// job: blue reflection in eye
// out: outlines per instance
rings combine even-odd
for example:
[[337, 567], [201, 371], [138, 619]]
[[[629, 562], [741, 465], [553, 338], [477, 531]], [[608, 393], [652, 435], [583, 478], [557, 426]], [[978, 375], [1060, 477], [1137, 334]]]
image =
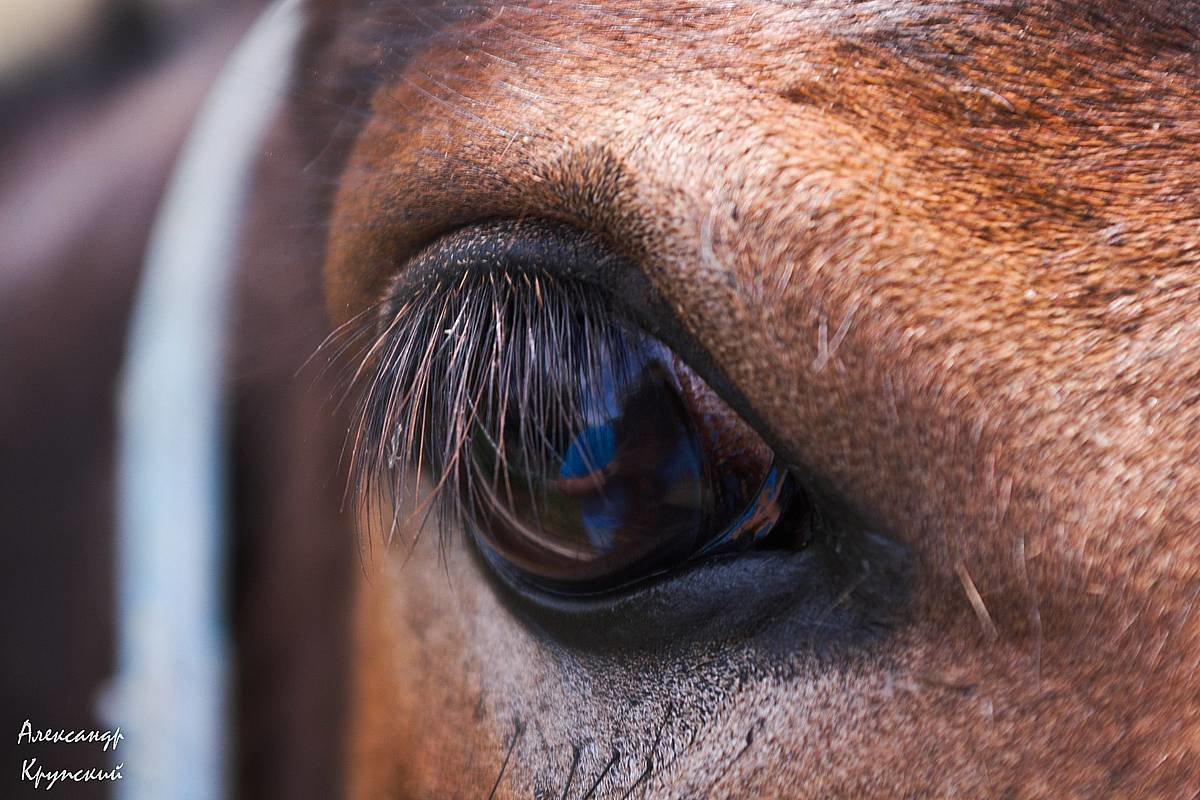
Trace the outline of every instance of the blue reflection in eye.
[[769, 505], [751, 502], [769, 472], [778, 484], [785, 479], [763, 460], [739, 462], [735, 480], [728, 475], [734, 461], [714, 459], [712, 436], [700, 432], [700, 417], [685, 398], [677, 360], [665, 346], [638, 331], [620, 327], [589, 353], [548, 354], [571, 368], [550, 370], [540, 389], [562, 411], [559, 429], [531, 433], [521, 425], [521, 386], [515, 386], [506, 403], [502, 431], [478, 437], [474, 455], [478, 475], [500, 475], [486, 495], [493, 508], [479, 535], [510, 566], [549, 587], [609, 584], [732, 543], [743, 547], [742, 531], [729, 523], [743, 520], [756, 538], [778, 515], [778, 493], [772, 491]]
[[[559, 473], [561, 479], [583, 478], [594, 473], [603, 473], [610, 465], [615, 455], [614, 431], [611, 425], [604, 424], [588, 428], [571, 443]], [[607, 553], [611, 551], [616, 541], [616, 534], [627, 512], [627, 499], [623, 493], [611, 489], [584, 496], [580, 501], [583, 526], [592, 545], [599, 551]]]
[[597, 471], [603, 471], [613, 459], [615, 454], [614, 431], [608, 423], [588, 428], [571, 442], [559, 474], [563, 479], [580, 478]]
[[[664, 414], [669, 408], [670, 374], [659, 353], [648, 347], [639, 349], [640, 358], [624, 360], [620, 368], [610, 371], [600, 393], [601, 402], [595, 403], [588, 416], [604, 415], [604, 421], [587, 427], [570, 442], [560, 468], [556, 489], [574, 495], [579, 505], [580, 524], [590, 543], [599, 553], [608, 554], [618, 545], [620, 538], [633, 532], [660, 533], [682, 525], [699, 525], [702, 511], [702, 464], [696, 437], [683, 414]], [[681, 514], [671, 521], [663, 520], [659, 512], [666, 506]]]
[[654, 342], [623, 342], [628, 348], [598, 364], [599, 368], [579, 397], [588, 425], [568, 442], [558, 470], [558, 480], [549, 482], [548, 491], [573, 499], [577, 511], [576, 523], [597, 557], [610, 555], [620, 547], [660, 545], [683, 526], [693, 530], [699, 523], [703, 504], [701, 462], [697, 441], [678, 396], [666, 352]]

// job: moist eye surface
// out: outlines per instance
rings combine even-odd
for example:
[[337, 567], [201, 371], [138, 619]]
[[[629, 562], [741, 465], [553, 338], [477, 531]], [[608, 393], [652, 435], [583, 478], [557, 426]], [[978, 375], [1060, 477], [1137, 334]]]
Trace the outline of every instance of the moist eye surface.
[[353, 457], [361, 489], [387, 491], [398, 504], [419, 474], [433, 487], [442, 525], [453, 523], [469, 532], [491, 567], [534, 588], [558, 594], [591, 594], [631, 583], [693, 559], [764, 545], [785, 520], [795, 528], [797, 514], [784, 514], [803, 501], [768, 446], [678, 356], [614, 307], [601, 288], [524, 265], [501, 264], [465, 271], [453, 281], [442, 278], [403, 302], [398, 296], [385, 301], [361, 399]]

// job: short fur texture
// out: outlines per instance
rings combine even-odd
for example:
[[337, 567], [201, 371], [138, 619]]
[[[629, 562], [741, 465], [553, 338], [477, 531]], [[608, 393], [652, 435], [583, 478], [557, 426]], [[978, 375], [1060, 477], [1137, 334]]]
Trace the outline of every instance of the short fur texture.
[[750, 419], [814, 490], [835, 499], [860, 526], [909, 547], [916, 567], [907, 619], [876, 647], [830, 666], [801, 652], [771, 653], [761, 632], [712, 646], [618, 659], [579, 654], [531, 632], [501, 606], [473, 560], [451, 551], [444, 576], [432, 549], [380, 556], [381, 566], [359, 589], [350, 789], [353, 797], [1015, 796], [1188, 797], [1200, 790], [1200, 502], [1200, 61], [1200, 7], [1191, 2], [677, 3], [485, 3], [471, 8], [384, 3], [315, 3], [304, 85], [339, 113], [345, 127], [312, 125], [314, 143], [337, 144], [324, 287], [337, 322], [366, 309], [419, 247], [463, 225], [495, 219], [549, 219], [596, 234], [637, 264], [746, 402]]

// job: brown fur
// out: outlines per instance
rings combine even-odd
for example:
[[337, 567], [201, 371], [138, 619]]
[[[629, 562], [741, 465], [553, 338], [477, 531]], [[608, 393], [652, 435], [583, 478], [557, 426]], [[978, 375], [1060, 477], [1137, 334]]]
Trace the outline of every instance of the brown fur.
[[770, 439], [817, 486], [871, 526], [910, 547], [919, 565], [910, 620], [869, 657], [832, 672], [797, 657], [791, 679], [724, 680], [720, 665], [697, 669], [722, 691], [707, 698], [665, 661], [653, 686], [622, 664], [607, 664], [590, 685], [572, 683], [577, 656], [556, 651], [513, 621], [462, 554], [451, 554], [449, 583], [439, 575], [434, 549], [420, 546], [403, 571], [404, 547], [361, 588], [352, 795], [485, 795], [499, 774], [498, 796], [622, 795], [632, 786], [650, 796], [1188, 796], [1200, 787], [1200, 617], [1193, 613], [1199, 588], [1200, 338], [1195, 312], [1200, 296], [1200, 52], [1200, 12], [1194, 4], [695, 4], [616, 3], [488, 6], [384, 77], [339, 185], [325, 270], [330, 307], [339, 321], [364, 307], [417, 246], [462, 224], [503, 217], [555, 219], [598, 233], [639, 264], [762, 422]]
[[[272, 133], [247, 214], [233, 358], [239, 738], [238, 782], [245, 796], [328, 797], [344, 776], [350, 797], [1194, 797], [1200, 790], [1200, 435], [1200, 215], [1200, 9], [1195, 2], [772, 3], [579, 2], [521, 4], [314, 0], [291, 103]], [[854, 523], [908, 547], [915, 566], [898, 623], [869, 644], [825, 656], [806, 644], [765, 646], [757, 630], [718, 643], [671, 639], [637, 651], [585, 650], [536, 634], [501, 604], [459, 536], [442, 562], [433, 536], [364, 544], [357, 589], [348, 587], [353, 550], [339, 503], [338, 436], [348, 423], [320, 405], [332, 388], [296, 371], [328, 329], [371, 303], [419, 247], [465, 224], [504, 218], [553, 219], [595, 233], [640, 267], [744, 402], [747, 415], [810, 488]], [[4, 410], [14, 435], [5, 512], [37, 521], [11, 536], [18, 579], [6, 583], [14, 610], [43, 587], [109, 587], [96, 566], [64, 562], [68, 541], [108, 553], [109, 405], [121, 325], [152, 206], [184, 126], [183, 107], [154, 149], [130, 158], [128, 197], [94, 219], [64, 207], [58, 221], [78, 228], [44, 263], [74, 265], [82, 253], [116, 270], [98, 284], [44, 267], [34, 293], [7, 292], [18, 355]], [[43, 604], [12, 619], [13, 713], [76, 719], [107, 671], [107, 618]], [[28, 420], [47, 409], [42, 390], [91, 433]], [[354, 601], [351, 679], [341, 661], [349, 599]], [[86, 339], [95, 374], [77, 372], [73, 342]], [[348, 735], [339, 737], [346, 683], [352, 697]], [[73, 327], [75, 302], [101, 309]], [[73, 406], [54, 380], [69, 371]], [[35, 242], [54, 244], [50, 219]], [[73, 672], [45, 673], [37, 658]]]

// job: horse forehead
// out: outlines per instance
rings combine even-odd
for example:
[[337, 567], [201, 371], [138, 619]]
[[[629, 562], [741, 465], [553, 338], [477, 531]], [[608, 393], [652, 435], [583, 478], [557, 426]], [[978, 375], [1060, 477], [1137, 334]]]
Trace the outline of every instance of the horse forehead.
[[[920, 247], [988, 254], [990, 275], [1034, 275], [1032, 291], [1075, 298], [1077, 306], [1141, 292], [1163, 295], [1145, 276], [1155, 269], [1194, 272], [1193, 170], [1200, 127], [1196, 42], [1188, 16], [1108, 4], [1028, 3], [1018, 16], [998, 5], [841, 3], [784, 4], [753, 2], [703, 5], [658, 2], [647, 4], [471, 5], [475, 13], [448, 16], [441, 27], [409, 8], [369, 11], [373, 19], [386, 18], [384, 41], [403, 55], [380, 86], [345, 195], [360, 201], [341, 204], [346, 215], [389, 235], [404, 226], [415, 243], [458, 222], [453, 207], [488, 209], [494, 214], [537, 212], [611, 217], [626, 213], [617, 183], [639, 183], [645, 216], [671, 217], [673, 203], [713, 206], [712, 217], [737, 216], [728, 226], [761, 251], [775, 246], [778, 258], [758, 257], [747, 271], [788, 272], [801, 234], [812, 250], [834, 240], [853, 245], [854, 222], [885, 217], [908, 233], [892, 237], [898, 250], [917, 238]], [[546, 189], [573, 199], [591, 210], [548, 208]], [[1116, 44], [1110, 34], [1119, 22], [1129, 22], [1129, 35]], [[402, 224], [388, 226], [387, 207]]]
[[[1037, 92], [1066, 80], [1076, 87], [1149, 78], [1156, 72], [1194, 81], [1200, 5], [1149, 0], [1086, 2], [1078, 0], [1037, 0], [1028, 3], [880, 2], [873, 0], [816, 0], [800, 3], [754, 0], [697, 3], [679, 0], [576, 2], [500, 2], [493, 0], [370, 2], [363, 0], [310, 0], [313, 29], [369, 32], [371, 56], [379, 65], [398, 55], [402, 62], [432, 43], [449, 43], [461, 50], [485, 43], [496, 48], [482, 56], [512, 66], [579, 65], [575, 57], [583, 57], [590, 71], [602, 77], [612, 66], [633, 60], [645, 78], [658, 73], [683, 81], [697, 67], [733, 70], [763, 80], [830, 61], [830, 53], [850, 42], [895, 54], [898, 60], [886, 65], [890, 71], [919, 67], [924, 74], [960, 77], [986, 67], [991, 81]], [[866, 50], [850, 50], [835, 60], [852, 69], [868, 68]], [[1120, 93], [1112, 92], [1097, 98], [1111, 103]], [[351, 50], [352, 35], [341, 40]]]
[[[406, 6], [384, 25], [405, 57], [380, 86], [336, 203], [327, 273], [335, 316], [367, 305], [396, 263], [440, 233], [481, 219], [541, 215], [591, 228], [630, 248], [675, 307], [693, 310], [692, 331], [806, 462], [848, 496], [879, 498], [879, 515], [945, 530], [946, 554], [962, 537], [944, 519], [958, 513], [964, 526], [992, 530], [1012, 494], [1012, 515], [1065, 553], [1055, 520], [1111, 567], [1122, 532], [1167, 529], [1177, 539], [1187, 525], [1161, 522], [1181, 510], [1166, 494], [1173, 471], [1198, 481], [1173, 430], [1195, 417], [1182, 400], [1195, 391], [1195, 340], [1185, 310], [1197, 300], [1195, 231], [1196, 53], [1184, 19], [1144, 15], [1120, 47], [1110, 42], [1113, 25], [1129, 16], [1116, 7], [1032, 3], [1011, 18], [999, 6], [739, 3], [702, 6], [568, 3], [535, 7], [494, 6], [402, 38], [422, 17]], [[729, 309], [705, 306], [727, 278], [750, 300], [742, 327], [722, 328]], [[976, 556], [1012, 568], [1007, 538], [979, 537]], [[928, 419], [937, 419], [945, 454], [924, 446]], [[1083, 422], [1086, 441], [1069, 443], [1059, 435]], [[817, 371], [837, 348], [835, 370]], [[894, 374], [879, 380], [881, 359]]]
[[[790, 148], [793, 160], [808, 160], [813, 176], [837, 172], [856, 180], [873, 180], [876, 197], [902, 193], [920, 199], [904, 209], [994, 239], [1019, 239], [1027, 247], [1032, 225], [1043, 227], [1045, 248], [1063, 253], [1060, 231], [1104, 216], [1111, 239], [1153, 218], [1157, 224], [1187, 217], [1179, 212], [1197, 188], [1185, 166], [1194, 162], [1200, 115], [1195, 8], [1175, 13], [1153, 5], [1033, 3], [1015, 14], [999, 5], [818, 2], [800, 5], [759, 2], [708, 4], [611, 2], [538, 5], [472, 3], [466, 12], [429, 17], [409, 7], [374, 6], [366, 13], [392, 60], [373, 111], [384, 131], [375, 141], [385, 159], [415, 131], [426, 156], [442, 152], [439, 167], [508, 171], [500, 180], [534, 182], [503, 155], [537, 153], [537, 139], [575, 143], [607, 139], [614, 149], [621, 134], [673, 127], [681, 136], [642, 137], [695, 174], [708, 169], [755, 179], [768, 206], [786, 195], [787, 183], [751, 175], [768, 148]], [[727, 142], [706, 149], [701, 140], [705, 130]], [[887, 173], [920, 178], [889, 187]]]

